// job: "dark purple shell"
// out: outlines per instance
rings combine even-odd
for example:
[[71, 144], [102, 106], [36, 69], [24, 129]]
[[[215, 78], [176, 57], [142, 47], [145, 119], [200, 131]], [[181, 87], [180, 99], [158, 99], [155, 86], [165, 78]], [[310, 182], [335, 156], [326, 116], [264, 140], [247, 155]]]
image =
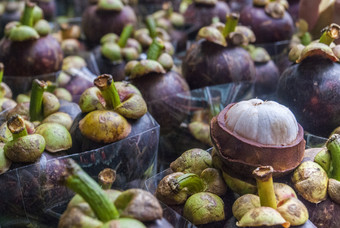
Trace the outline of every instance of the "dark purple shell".
[[292, 65], [284, 71], [279, 80], [277, 93], [279, 102], [289, 107], [296, 117], [298, 122], [302, 125], [305, 130], [317, 135], [328, 137], [333, 130], [340, 125], [340, 64], [331, 61], [321, 57], [310, 57], [298, 64]]
[[119, 35], [122, 31], [125, 25], [130, 23], [135, 25], [137, 20], [134, 12], [132, 8], [126, 5], [120, 12], [98, 10], [96, 5], [92, 5], [87, 7], [87, 8], [83, 14], [82, 21], [82, 28], [88, 42], [93, 45], [95, 44], [99, 44], [101, 37], [108, 33], [115, 33]]
[[239, 21], [242, 25], [249, 26], [255, 34], [256, 38], [256, 43], [269, 43], [286, 40], [289, 40], [292, 36], [294, 32], [294, 24], [293, 20], [287, 11], [285, 12], [284, 17], [280, 19], [275, 19], [271, 17], [265, 12], [263, 7], [248, 6], [244, 8], [240, 14], [240, 18]]
[[278, 69], [274, 62], [271, 60], [265, 63], [255, 63], [256, 73], [255, 81], [254, 86], [255, 86], [254, 91], [255, 95], [270, 94], [275, 92], [276, 91], [276, 87], [279, 79], [280, 74]]
[[[148, 110], [155, 119], [160, 125], [163, 132], [175, 129], [173, 128], [178, 128], [180, 124], [187, 115], [185, 108], [188, 106], [188, 99], [185, 98], [185, 96], [190, 96], [189, 86], [183, 77], [176, 72], [170, 71], [165, 74], [159, 74], [153, 73], [145, 75], [142, 77], [134, 79], [130, 82], [134, 85], [139, 89], [143, 96], [143, 97], [147, 104]], [[181, 96], [177, 95], [181, 94]]]
[[0, 43], [0, 62], [3, 62], [5, 66], [4, 75], [7, 76], [31, 76], [47, 74], [56, 72], [60, 70], [62, 65], [63, 58], [63, 54], [60, 46], [58, 42], [55, 38], [50, 35], [47, 35], [36, 40], [30, 41], [17, 42], [13, 42], [7, 39], [3, 38]]
[[193, 26], [194, 30], [198, 31], [201, 27], [210, 25], [211, 24], [214, 17], [218, 17], [220, 21], [224, 23], [226, 20], [226, 13], [230, 13], [230, 9], [227, 3], [220, 1], [219, 0], [215, 6], [209, 6], [201, 4], [196, 4], [194, 3], [188, 6], [187, 10], [185, 11], [183, 15], [185, 19], [185, 23], [190, 25]]
[[191, 46], [184, 59], [182, 65], [182, 69], [183, 75], [186, 79], [191, 89], [202, 88], [202, 87], [241, 81], [252, 81], [255, 77], [255, 69], [253, 61], [247, 51], [240, 47], [224, 47], [208, 41], [200, 40]]

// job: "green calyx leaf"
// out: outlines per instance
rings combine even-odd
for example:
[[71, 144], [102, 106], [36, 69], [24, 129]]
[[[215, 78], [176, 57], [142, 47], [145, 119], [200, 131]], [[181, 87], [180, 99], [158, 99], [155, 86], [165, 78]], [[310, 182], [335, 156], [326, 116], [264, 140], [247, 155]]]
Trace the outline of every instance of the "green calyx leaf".
[[39, 20], [43, 19], [43, 11], [39, 6], [35, 5], [33, 9], [33, 25], [35, 25]]
[[121, 0], [99, 0], [98, 3], [98, 9], [102, 10], [111, 11], [120, 11], [122, 10], [124, 6]]
[[101, 38], [100, 43], [103, 44], [109, 42], [115, 43], [119, 40], [119, 36], [117, 34], [113, 33], [109, 33], [105, 35]]
[[44, 36], [48, 35], [51, 31], [51, 29], [49, 25], [48, 21], [47, 21], [43, 19], [40, 20], [34, 25], [34, 29], [37, 31], [40, 36]]
[[112, 61], [121, 61], [122, 59], [121, 53], [121, 49], [118, 44], [112, 43], [104, 43], [101, 48], [101, 54], [108, 59]]
[[160, 63], [154, 60], [143, 60], [136, 64], [131, 71], [130, 77], [131, 79], [141, 77], [150, 73], [156, 73], [165, 74], [166, 72], [165, 70]]
[[16, 41], [18, 42], [32, 40], [38, 39], [40, 37], [37, 31], [33, 28], [28, 26], [23, 25], [21, 26], [12, 28], [10, 33], [9, 38], [12, 41]]
[[197, 39], [206, 39], [207, 41], [215, 43], [220, 45], [226, 47], [227, 45], [226, 39], [225, 39], [220, 31], [216, 28], [211, 26], [207, 26], [200, 29], [198, 34]]

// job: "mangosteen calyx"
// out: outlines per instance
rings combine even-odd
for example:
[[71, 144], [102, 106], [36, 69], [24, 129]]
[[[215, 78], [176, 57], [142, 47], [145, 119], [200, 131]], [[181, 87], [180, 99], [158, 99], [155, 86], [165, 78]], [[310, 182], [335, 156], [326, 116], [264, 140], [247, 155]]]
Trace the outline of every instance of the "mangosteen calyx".
[[108, 11], [118, 11], [118, 12], [122, 10], [124, 6], [124, 5], [121, 0], [99, 0], [97, 4], [99, 10]]
[[308, 45], [302, 50], [300, 55], [298, 59], [297, 58], [296, 63], [300, 63], [301, 62], [308, 57], [315, 56], [319, 56], [330, 59], [330, 60], [334, 62], [338, 62], [339, 60], [337, 56], [334, 53], [330, 46], [334, 40], [339, 38], [340, 34], [340, 26], [336, 24], [332, 23], [332, 24], [323, 29], [323, 33], [319, 41], [320, 42], [314, 42]]

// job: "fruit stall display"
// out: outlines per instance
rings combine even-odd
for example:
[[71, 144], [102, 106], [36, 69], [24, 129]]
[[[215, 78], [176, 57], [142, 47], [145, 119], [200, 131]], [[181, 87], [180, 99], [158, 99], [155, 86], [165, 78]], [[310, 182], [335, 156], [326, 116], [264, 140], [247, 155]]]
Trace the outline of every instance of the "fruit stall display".
[[[270, 0], [82, 0], [0, 0], [0, 194], [0, 227], [179, 227], [305, 227], [339, 227], [339, 190], [340, 112], [339, 108], [340, 80], [338, 76], [340, 23], [335, 13], [340, 5], [336, 1]], [[305, 14], [308, 9], [316, 14], [315, 19]]]

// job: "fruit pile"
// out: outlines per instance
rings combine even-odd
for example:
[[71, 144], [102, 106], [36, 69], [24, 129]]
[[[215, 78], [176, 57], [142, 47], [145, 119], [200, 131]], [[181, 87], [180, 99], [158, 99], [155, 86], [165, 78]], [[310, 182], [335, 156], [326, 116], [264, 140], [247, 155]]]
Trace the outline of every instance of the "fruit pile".
[[[43, 227], [177, 227], [185, 219], [200, 227], [254, 227], [258, 226], [277, 227], [301, 226], [306, 227], [340, 227], [336, 211], [340, 202], [338, 183], [340, 179], [338, 159], [340, 140], [340, 86], [339, 69], [340, 47], [337, 43], [340, 36], [340, 28], [336, 11], [340, 6], [337, 1], [315, 0], [241, 0], [59, 0], [10, 0], [0, 2], [0, 192], [0, 227], [34, 226]], [[318, 149], [309, 150], [311, 138], [318, 138], [322, 143]], [[108, 184], [101, 181], [113, 173], [116, 180]], [[101, 188], [92, 178], [106, 168], [98, 177]], [[146, 185], [151, 194], [141, 190]]]

